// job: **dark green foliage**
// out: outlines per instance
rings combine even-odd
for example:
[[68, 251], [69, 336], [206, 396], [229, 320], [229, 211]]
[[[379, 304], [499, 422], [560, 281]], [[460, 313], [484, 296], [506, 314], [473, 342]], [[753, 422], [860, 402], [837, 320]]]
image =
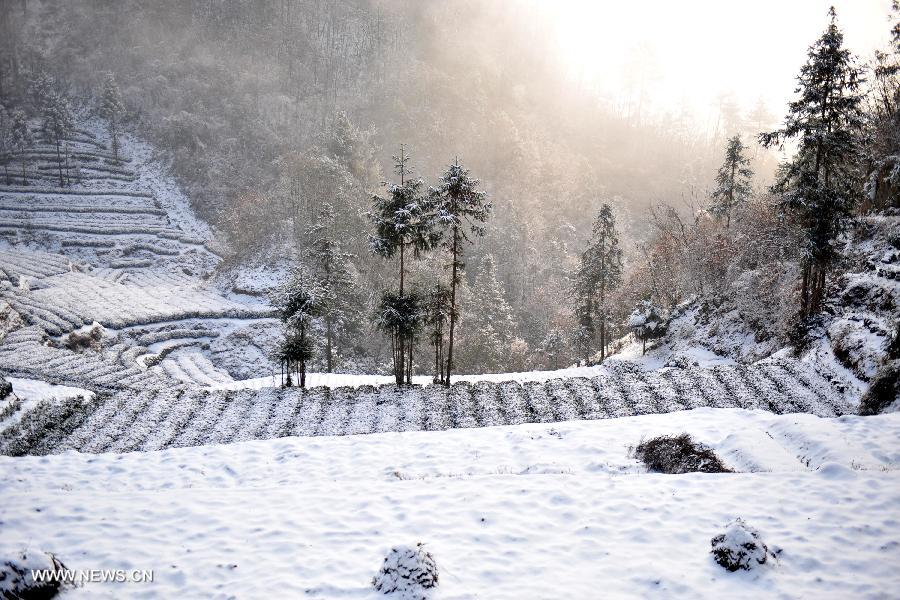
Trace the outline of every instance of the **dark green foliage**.
[[730, 138], [726, 148], [725, 159], [716, 176], [716, 187], [712, 193], [709, 211], [719, 219], [725, 218], [726, 228], [730, 227], [731, 216], [734, 208], [745, 201], [752, 194], [751, 180], [754, 172], [749, 168], [750, 160], [745, 155], [747, 147], [742, 144], [739, 134]]
[[278, 310], [280, 318], [284, 324], [284, 337], [275, 352], [274, 358], [288, 371], [288, 385], [291, 385], [290, 373], [296, 371], [300, 386], [305, 387], [307, 362], [312, 358], [314, 342], [311, 338], [311, 329], [314, 319], [321, 315], [323, 291], [318, 282], [303, 269], [295, 268], [288, 280], [270, 297], [273, 304]]
[[108, 130], [112, 151], [117, 162], [119, 158], [119, 144], [118, 137], [121, 131], [121, 119], [125, 111], [124, 101], [113, 73], [109, 72], [106, 76], [103, 89], [99, 111], [101, 116], [107, 120]]
[[857, 170], [863, 119], [861, 110], [863, 75], [849, 51], [843, 47], [843, 35], [837, 26], [834, 8], [830, 12], [831, 22], [821, 37], [809, 48], [807, 62], [802, 67], [798, 76], [797, 99], [792, 101], [782, 129], [760, 135], [760, 142], [765, 146], [783, 145], [786, 139], [797, 139], [799, 147], [793, 160], [784, 165], [772, 190], [781, 195], [783, 208], [795, 220], [805, 235], [800, 302], [801, 319], [816, 314], [822, 307], [827, 273], [836, 256], [835, 239], [848, 221], [848, 216], [859, 198], [862, 187]]
[[635, 456], [652, 472], [671, 474], [679, 474], [695, 472], [714, 473], [723, 473], [732, 472], [721, 461], [712, 449], [693, 440], [690, 435], [685, 433], [677, 436], [662, 436], [641, 442], [635, 450]]
[[484, 225], [492, 212], [492, 204], [487, 201], [487, 194], [479, 189], [480, 181], [472, 176], [469, 170], [463, 167], [457, 158], [445, 171], [437, 186], [430, 188], [431, 208], [436, 226], [442, 234], [442, 245], [450, 255], [450, 309], [448, 346], [444, 385], [449, 386], [453, 364], [454, 334], [459, 312], [457, 292], [465, 265], [463, 261], [464, 243], [472, 243], [468, 233], [477, 236], [483, 236], [485, 232]]
[[579, 266], [574, 276], [574, 291], [577, 303], [575, 312], [577, 324], [574, 339], [580, 356], [584, 357], [585, 364], [589, 363], [594, 346], [594, 339], [598, 328], [600, 336], [600, 361], [604, 361], [609, 341], [610, 313], [609, 298], [611, 293], [618, 288], [622, 281], [623, 272], [622, 251], [619, 242], [615, 216], [609, 204], [603, 204], [595, 219], [592, 230], [592, 235], [587, 248], [581, 255]]
[[352, 343], [352, 337], [359, 332], [360, 307], [362, 300], [358, 294], [356, 277], [352, 262], [354, 255], [344, 250], [344, 244], [335, 234], [335, 213], [330, 203], [324, 203], [317, 222], [306, 231], [308, 253], [313, 269], [313, 276], [321, 290], [319, 297], [319, 310], [325, 329], [325, 355], [327, 372], [333, 372], [336, 351], [340, 355], [340, 349]]
[[[374, 196], [372, 211], [368, 214], [375, 228], [375, 234], [369, 237], [373, 253], [389, 259], [399, 254], [399, 293], [387, 292], [382, 296], [381, 305], [376, 309], [378, 327], [390, 335], [396, 385], [411, 384], [413, 337], [421, 321], [418, 311], [421, 298], [416, 297], [407, 301], [404, 296], [407, 252], [415, 259], [424, 251], [432, 248], [439, 241], [440, 233], [435, 227], [430, 203], [423, 190], [424, 182], [420, 179], [408, 179], [412, 171], [408, 165], [410, 158], [406, 153], [405, 147], [401, 145], [399, 156], [395, 156], [395, 170], [401, 182], [388, 185], [388, 197]], [[416, 327], [410, 326], [415, 321]]]

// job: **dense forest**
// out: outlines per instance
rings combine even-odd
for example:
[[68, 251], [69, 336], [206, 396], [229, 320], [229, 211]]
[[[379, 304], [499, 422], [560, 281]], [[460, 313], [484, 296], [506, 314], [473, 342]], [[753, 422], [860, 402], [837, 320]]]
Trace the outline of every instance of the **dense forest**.
[[[282, 360], [314, 361], [317, 369], [392, 371], [400, 382], [415, 370], [449, 382], [450, 360], [455, 372], [519, 371], [601, 360], [628, 331], [647, 342], [663, 334], [667, 316], [689, 302], [707, 302], [720, 313], [737, 310], [753, 335], [800, 344], [827, 300], [829, 279], [839, 261], [838, 236], [857, 210], [898, 206], [898, 67], [900, 30], [893, 24], [893, 46], [874, 57], [852, 57], [844, 47], [836, 15], [798, 70], [797, 99], [789, 107], [742, 106], [725, 94], [702, 124], [691, 113], [657, 113], [644, 109], [643, 76], [615, 102], [601, 101], [590, 92], [568, 84], [555, 49], [538, 34], [544, 18], [540, 5], [464, 0], [448, 3], [360, 0], [338, 3], [320, 0], [2, 1], [0, 80], [7, 168], [26, 140], [15, 135], [18, 111], [65, 129], [68, 109], [107, 120], [112, 132], [128, 127], [153, 141], [201, 215], [217, 229], [223, 270], [260, 269], [293, 274], [272, 297], [291, 333], [279, 349]], [[777, 164], [785, 147], [792, 158]], [[635, 60], [635, 72], [652, 67]]]

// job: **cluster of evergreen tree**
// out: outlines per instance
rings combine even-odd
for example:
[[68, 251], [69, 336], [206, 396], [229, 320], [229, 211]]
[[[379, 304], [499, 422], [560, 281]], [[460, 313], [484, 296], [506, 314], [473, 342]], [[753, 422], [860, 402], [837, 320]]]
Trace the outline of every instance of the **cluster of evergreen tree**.
[[[399, 272], [398, 291], [388, 290], [383, 295], [377, 309], [377, 324], [390, 335], [396, 384], [411, 384], [413, 355], [416, 339], [426, 325], [431, 329], [430, 340], [434, 348], [435, 362], [434, 380], [449, 386], [453, 365], [455, 333], [460, 310], [458, 294], [465, 265], [463, 261], [465, 244], [473, 242], [470, 235], [481, 236], [492, 207], [484, 192], [479, 189], [480, 183], [456, 159], [441, 176], [436, 186], [425, 189], [423, 179], [410, 179], [409, 157], [401, 145], [401, 154], [395, 157], [395, 170], [401, 182], [388, 185], [388, 196], [375, 195], [370, 217], [376, 230], [371, 237], [372, 252], [387, 258], [399, 255]], [[448, 254], [450, 275], [447, 287], [437, 285], [427, 292], [405, 289], [405, 267], [408, 251], [414, 258], [440, 247]], [[446, 327], [446, 360], [444, 355]]]
[[[845, 46], [833, 7], [825, 31], [809, 48], [797, 78], [796, 99], [789, 104], [782, 128], [758, 134], [760, 146], [782, 148], [788, 139], [797, 142], [794, 157], [782, 164], [768, 193], [754, 192], [749, 150], [738, 134], [730, 137], [708, 201], [692, 208], [692, 219], [684, 219], [676, 208], [668, 207], [651, 215], [657, 234], [645, 251], [646, 267], [632, 269], [625, 286], [632, 296], [619, 300], [636, 306], [626, 322], [637, 338], [645, 343], [665, 331], [666, 311], [682, 300], [701, 295], [723, 301], [725, 289], [733, 289], [729, 306], [754, 322], [761, 337], [777, 335], [800, 346], [825, 307], [828, 280], [840, 259], [840, 236], [860, 209], [897, 207], [900, 184], [900, 77], [900, 18], [892, 29], [893, 45], [891, 53], [877, 53], [874, 65], [867, 71]], [[591, 303], [582, 300], [578, 313], [579, 336], [589, 337]], [[577, 297], [584, 297], [590, 280], [579, 272]], [[792, 263], [799, 265], [797, 283], [784, 284]], [[900, 17], [900, 5], [894, 2], [894, 15]]]

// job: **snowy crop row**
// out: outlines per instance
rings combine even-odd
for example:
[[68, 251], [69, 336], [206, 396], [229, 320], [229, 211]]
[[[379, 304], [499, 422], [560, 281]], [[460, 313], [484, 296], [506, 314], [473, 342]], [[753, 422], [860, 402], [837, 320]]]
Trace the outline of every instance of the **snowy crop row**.
[[853, 405], [839, 384], [806, 363], [786, 359], [766, 360], [753, 366], [730, 366], [675, 368], [647, 372], [625, 365], [599, 377], [521, 383], [460, 382], [449, 388], [434, 386], [399, 389], [392, 385], [349, 388], [211, 390], [188, 387], [119, 392], [87, 402], [76, 399], [33, 409], [0, 435], [0, 451], [7, 454], [34, 454], [55, 453], [71, 449], [85, 452], [140, 451], [290, 436], [341, 435], [394, 431], [433, 430], [619, 417], [667, 412], [709, 406], [768, 410], [776, 413], [809, 412], [823, 417], [852, 413]]

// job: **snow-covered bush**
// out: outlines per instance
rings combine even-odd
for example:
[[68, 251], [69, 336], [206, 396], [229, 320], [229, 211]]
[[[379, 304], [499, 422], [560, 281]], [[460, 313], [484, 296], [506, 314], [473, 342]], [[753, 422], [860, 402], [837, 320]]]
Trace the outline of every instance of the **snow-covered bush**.
[[656, 305], [650, 299], [645, 299], [639, 303], [631, 314], [627, 322], [627, 326], [634, 333], [635, 337], [643, 342], [643, 350], [646, 351], [646, 341], [656, 339], [661, 337], [666, 333], [668, 321], [663, 309]]
[[12, 385], [0, 374], [0, 400], [6, 399], [13, 391]]
[[79, 351], [87, 349], [97, 350], [101, 349], [104, 332], [104, 328], [95, 321], [90, 328], [84, 331], [73, 331], [67, 336], [65, 344], [66, 348], [73, 351]]
[[749, 526], [740, 518], [736, 518], [727, 525], [724, 533], [714, 536], [711, 541], [712, 553], [715, 560], [719, 565], [731, 572], [755, 569], [775, 558], [775, 554], [771, 552], [756, 529]]
[[415, 546], [397, 546], [392, 548], [385, 558], [382, 568], [375, 576], [372, 583], [375, 589], [385, 594], [390, 594], [403, 600], [423, 600], [427, 598], [431, 589], [438, 585], [438, 570], [433, 556], [425, 550], [423, 543], [419, 543]]
[[47, 599], [55, 597], [61, 590], [61, 584], [57, 581], [35, 581], [31, 573], [36, 570], [55, 571], [65, 569], [65, 565], [55, 556], [48, 553], [23, 550], [8, 558], [0, 559], [0, 600], [6, 600]]
[[732, 472], [710, 448], [693, 440], [690, 435], [684, 433], [677, 436], [662, 436], [641, 442], [635, 450], [635, 455], [650, 471], [669, 474], [680, 474], [694, 472], [715, 473]]

